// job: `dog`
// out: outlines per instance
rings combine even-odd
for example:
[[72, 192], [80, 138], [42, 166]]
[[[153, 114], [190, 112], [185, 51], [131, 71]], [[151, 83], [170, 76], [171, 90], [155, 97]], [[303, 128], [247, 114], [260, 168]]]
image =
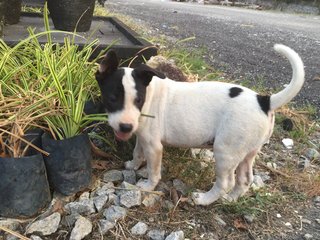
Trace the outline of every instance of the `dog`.
[[153, 190], [161, 178], [161, 164], [164, 145], [202, 148], [213, 147], [216, 163], [215, 169], [216, 181], [212, 189], [204, 193], [194, 192], [191, 196], [196, 205], [208, 205], [222, 197], [230, 201], [235, 201], [248, 190], [253, 179], [252, 167], [255, 158], [260, 149], [269, 139], [273, 131], [274, 123], [274, 111], [278, 108], [287, 103], [298, 94], [304, 83], [304, 65], [298, 54], [287, 46], [276, 44], [273, 48], [290, 61], [293, 72], [291, 83], [281, 91], [270, 96], [263, 96], [245, 87], [235, 84], [219, 82], [177, 82], [166, 78], [164, 74], [143, 64], [135, 68], [119, 67], [119, 61], [114, 51], [109, 51], [101, 62], [96, 77], [101, 93], [103, 105], [108, 115], [108, 121], [118, 139], [126, 142], [134, 133], [137, 137], [132, 160], [125, 163], [125, 168], [137, 170], [145, 160], [147, 161], [148, 179], [137, 184], [144, 190]]

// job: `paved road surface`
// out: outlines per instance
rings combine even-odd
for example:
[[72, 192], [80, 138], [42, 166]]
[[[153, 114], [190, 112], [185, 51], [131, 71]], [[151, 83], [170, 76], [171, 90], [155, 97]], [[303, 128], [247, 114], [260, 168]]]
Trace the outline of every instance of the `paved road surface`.
[[206, 57], [211, 65], [224, 71], [235, 79], [249, 79], [253, 85], [259, 83], [259, 79], [264, 79], [265, 86], [278, 89], [291, 80], [291, 69], [288, 63], [274, 52], [272, 48], [273, 44], [280, 43], [290, 46], [300, 54], [305, 64], [306, 74], [306, 83], [303, 89], [296, 99], [300, 103], [310, 102], [320, 108], [320, 16], [288, 14], [266, 11], [259, 11], [240, 8], [203, 5], [155, 0], [107, 0], [106, 5], [108, 10], [128, 15], [139, 22], [145, 24], [158, 31], [174, 39], [183, 39], [188, 37], [195, 36], [196, 40], [187, 44], [193, 47], [206, 47]]

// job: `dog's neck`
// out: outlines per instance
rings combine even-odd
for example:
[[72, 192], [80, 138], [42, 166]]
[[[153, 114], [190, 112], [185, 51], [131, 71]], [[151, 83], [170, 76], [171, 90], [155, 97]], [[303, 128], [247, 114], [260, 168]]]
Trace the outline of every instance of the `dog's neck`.
[[150, 83], [147, 88], [145, 102], [142, 108], [141, 113], [144, 115], [149, 115], [147, 116], [141, 116], [139, 122], [139, 128], [137, 132], [139, 135], [139, 131], [143, 130], [145, 125], [144, 123], [147, 121], [158, 121], [160, 125], [164, 122], [160, 119], [162, 119], [164, 110], [163, 108], [166, 104], [158, 104], [161, 102], [166, 100], [164, 99], [167, 99], [166, 95], [168, 94], [168, 88], [167, 90], [168, 82], [169, 82], [173, 81], [167, 78], [165, 79], [161, 79], [157, 77], [153, 77], [152, 81]]

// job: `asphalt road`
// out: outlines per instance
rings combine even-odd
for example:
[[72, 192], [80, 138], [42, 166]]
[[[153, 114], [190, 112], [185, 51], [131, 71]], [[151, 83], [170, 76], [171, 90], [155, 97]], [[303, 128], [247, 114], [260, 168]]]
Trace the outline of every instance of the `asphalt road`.
[[241, 8], [194, 4], [155, 0], [107, 0], [106, 7], [110, 11], [127, 15], [143, 26], [149, 26], [152, 30], [176, 40], [183, 39], [193, 36], [197, 37], [194, 41], [187, 43], [189, 47], [204, 47], [206, 51], [205, 55], [210, 65], [225, 72], [234, 79], [244, 79], [252, 85], [260, 84], [263, 79], [263, 85], [276, 91], [291, 80], [291, 68], [288, 62], [273, 51], [272, 46], [276, 43], [281, 43], [289, 46], [298, 52], [305, 63], [306, 77], [306, 82], [301, 92], [294, 100], [299, 103], [310, 103], [320, 108], [320, 16], [309, 15], [287, 14], [269, 11], [260, 11]]

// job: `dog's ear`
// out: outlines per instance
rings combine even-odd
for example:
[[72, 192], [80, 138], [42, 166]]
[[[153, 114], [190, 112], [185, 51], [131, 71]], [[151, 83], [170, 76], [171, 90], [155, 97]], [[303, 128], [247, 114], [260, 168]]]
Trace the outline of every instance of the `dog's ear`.
[[116, 52], [112, 50], [110, 50], [110, 52], [109, 50], [102, 61], [101, 61], [98, 72], [103, 74], [105, 73], [109, 74], [117, 70], [119, 63], [119, 61]]
[[142, 80], [142, 81], [145, 86], [149, 86], [148, 85], [154, 76], [156, 76], [163, 79], [167, 77], [162, 73], [144, 64], [141, 64], [141, 65], [134, 69], [133, 71], [133, 75], [136, 76], [137, 76], [137, 78]]

